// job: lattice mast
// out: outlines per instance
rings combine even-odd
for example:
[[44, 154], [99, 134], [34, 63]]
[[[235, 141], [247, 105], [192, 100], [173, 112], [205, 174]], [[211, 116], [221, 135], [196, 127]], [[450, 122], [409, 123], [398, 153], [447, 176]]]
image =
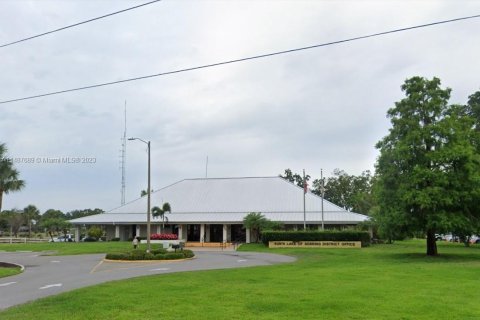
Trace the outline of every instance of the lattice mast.
[[124, 205], [125, 203], [126, 180], [126, 156], [127, 128], [127, 119], [126, 106], [126, 102], [125, 100], [124, 111], [124, 130], [122, 140], [121, 161], [121, 170], [122, 174], [121, 181], [121, 205]]

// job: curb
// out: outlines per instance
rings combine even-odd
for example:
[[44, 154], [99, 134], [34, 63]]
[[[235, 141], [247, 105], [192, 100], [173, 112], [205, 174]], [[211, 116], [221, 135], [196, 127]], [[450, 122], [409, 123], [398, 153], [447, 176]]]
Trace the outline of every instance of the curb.
[[25, 269], [26, 268], [22, 265], [13, 263], [4, 262], [0, 262], [0, 267], [11, 268], [20, 268], [20, 269], [22, 273]]

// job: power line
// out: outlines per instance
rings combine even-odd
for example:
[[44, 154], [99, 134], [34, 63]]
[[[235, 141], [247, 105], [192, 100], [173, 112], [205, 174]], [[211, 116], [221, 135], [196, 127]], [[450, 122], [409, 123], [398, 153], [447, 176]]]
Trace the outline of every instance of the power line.
[[70, 92], [90, 89], [100, 87], [129, 82], [162, 76], [191, 71], [213, 67], [251, 60], [263, 58], [290, 53], [317, 48], [343, 43], [369, 38], [405, 31], [453, 22], [470, 19], [479, 18], [479, 15], [470, 16], [441, 21], [409, 27], [382, 32], [351, 38], [330, 42], [314, 45], [270, 53], [243, 58], [231, 60], [215, 63], [170, 71], [149, 75], [109, 82], [91, 85], [58, 91], [19, 98], [8, 100], [0, 101], [0, 104], [4, 104], [54, 95]]
[[142, 7], [148, 5], [161, 1], [162, 0], [156, 0], [145, 3], [132, 7], [101, 16], [87, 20], [77, 23], [60, 28], [29, 37], [19, 40], [1, 45], [0, 44], [0, 48], [1, 48], [13, 45], [22, 42], [43, 36], [70, 28], [98, 20], [111, 16]]

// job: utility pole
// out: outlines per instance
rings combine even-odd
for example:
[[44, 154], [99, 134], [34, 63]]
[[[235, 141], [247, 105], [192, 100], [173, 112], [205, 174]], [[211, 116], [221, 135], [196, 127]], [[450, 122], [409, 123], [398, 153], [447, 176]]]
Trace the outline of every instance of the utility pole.
[[206, 161], [205, 176], [206, 180], [208, 177], [208, 156], [207, 154]]
[[307, 187], [307, 183], [305, 179], [305, 169], [303, 169], [303, 183], [304, 187], [303, 198], [303, 206], [304, 224], [304, 230], [306, 230], [306, 207], [305, 200]]
[[151, 249], [150, 239], [151, 235], [151, 224], [150, 220], [151, 210], [151, 153], [150, 142], [149, 140], [147, 144], [148, 146], [148, 186], [147, 213], [147, 253], [150, 253]]
[[150, 241], [151, 231], [151, 217], [150, 219], [151, 211], [151, 145], [150, 141], [146, 141], [142, 139], [134, 137], [130, 138], [127, 139], [129, 140], [138, 140], [146, 144], [148, 148], [148, 171], [147, 192], [147, 252], [149, 253], [151, 249]]
[[323, 232], [324, 230], [324, 186], [323, 173], [323, 169], [321, 169], [321, 209], [322, 221], [321, 228]]

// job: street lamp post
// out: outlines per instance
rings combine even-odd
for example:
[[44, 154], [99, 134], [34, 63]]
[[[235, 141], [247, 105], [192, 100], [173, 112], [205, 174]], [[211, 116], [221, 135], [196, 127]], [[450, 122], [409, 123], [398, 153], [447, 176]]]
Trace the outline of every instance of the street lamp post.
[[130, 138], [127, 140], [138, 140], [146, 144], [147, 144], [148, 150], [148, 171], [147, 202], [147, 253], [150, 253], [151, 249], [150, 241], [151, 231], [150, 213], [151, 209], [151, 164], [150, 141], [146, 141], [142, 139], [138, 138]]

